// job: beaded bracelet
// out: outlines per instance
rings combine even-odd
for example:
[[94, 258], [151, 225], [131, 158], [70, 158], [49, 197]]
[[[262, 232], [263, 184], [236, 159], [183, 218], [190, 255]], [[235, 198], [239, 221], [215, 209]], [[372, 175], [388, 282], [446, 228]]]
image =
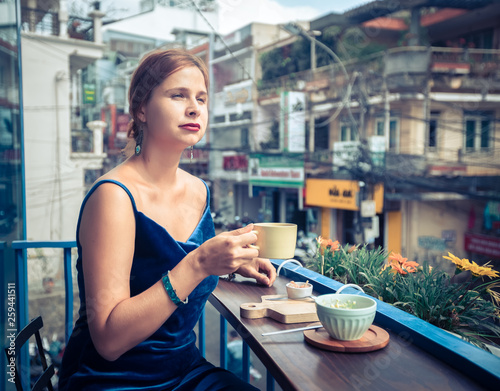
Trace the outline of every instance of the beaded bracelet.
[[167, 271], [167, 273], [163, 275], [162, 280], [165, 289], [168, 295], [172, 301], [175, 305], [180, 306], [188, 303], [188, 298], [186, 297], [184, 301], [180, 299], [177, 295], [175, 290], [172, 285], [169, 278], [169, 272], [171, 271]]

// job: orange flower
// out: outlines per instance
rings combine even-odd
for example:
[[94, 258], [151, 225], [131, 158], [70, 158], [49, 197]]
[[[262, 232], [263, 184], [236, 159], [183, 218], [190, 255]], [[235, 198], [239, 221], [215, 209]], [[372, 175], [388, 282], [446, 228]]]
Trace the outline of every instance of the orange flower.
[[[416, 262], [412, 261], [408, 261], [404, 263], [403, 262], [402, 267], [403, 269], [410, 273], [412, 273], [416, 272], [418, 267], [421, 266]], [[405, 272], [404, 274], [406, 274]]]
[[391, 273], [395, 274], [400, 273], [398, 274], [404, 275], [408, 273], [415, 273], [420, 265], [416, 262], [412, 261], [408, 261], [407, 258], [402, 257], [399, 253], [392, 252], [388, 258], [389, 262], [384, 267], [382, 270], [384, 270], [388, 267], [392, 267]]
[[351, 253], [357, 250], [358, 249], [358, 245], [354, 245], [350, 247], [347, 252], [350, 253]]
[[320, 246], [320, 251], [321, 255], [324, 255], [325, 250], [336, 251], [340, 250], [339, 249], [339, 243], [340, 242], [336, 241], [335, 242], [330, 239], [325, 239], [320, 236], [316, 239]]
[[390, 256], [388, 258], [389, 260], [398, 262], [400, 264], [404, 264], [406, 261], [407, 263], [407, 258], [403, 258], [401, 254], [397, 253], [391, 252]]
[[339, 251], [340, 249], [340, 245], [338, 240], [337, 240], [333, 242], [330, 239], [329, 241], [329, 246], [331, 251]]

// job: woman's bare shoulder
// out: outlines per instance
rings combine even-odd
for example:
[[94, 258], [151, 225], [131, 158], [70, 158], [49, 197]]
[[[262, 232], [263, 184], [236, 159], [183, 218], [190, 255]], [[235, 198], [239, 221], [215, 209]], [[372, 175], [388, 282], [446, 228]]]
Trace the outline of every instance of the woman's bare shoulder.
[[[126, 204], [130, 204], [130, 198], [126, 191], [119, 185], [112, 183], [101, 183], [90, 198], [105, 204], [106, 206], [111, 208], [122, 207]], [[122, 164], [114, 168], [100, 177], [95, 181], [94, 185], [100, 182], [108, 180], [118, 182], [125, 186], [133, 194], [135, 189], [132, 170], [127, 166]]]
[[186, 187], [191, 190], [192, 194], [196, 196], [197, 200], [204, 203], [206, 202], [207, 194], [207, 189], [205, 183], [199, 178], [181, 169], [182, 177]]

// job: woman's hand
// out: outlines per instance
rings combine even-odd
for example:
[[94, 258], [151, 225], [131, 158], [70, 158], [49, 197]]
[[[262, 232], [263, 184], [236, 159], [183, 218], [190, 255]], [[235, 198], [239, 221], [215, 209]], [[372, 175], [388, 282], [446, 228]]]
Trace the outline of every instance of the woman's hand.
[[202, 244], [199, 248], [188, 254], [192, 265], [195, 272], [199, 272], [201, 276], [218, 275], [222, 275], [232, 273], [239, 269], [244, 265], [249, 264], [258, 256], [258, 250], [249, 246], [257, 241], [257, 235], [251, 232], [254, 224], [250, 224], [245, 227], [233, 231], [221, 233]]
[[271, 287], [276, 278], [276, 270], [269, 260], [270, 259], [259, 258], [255, 258], [249, 263], [245, 264], [241, 266], [235, 272], [239, 274], [244, 277], [252, 278], [256, 279], [257, 283]]

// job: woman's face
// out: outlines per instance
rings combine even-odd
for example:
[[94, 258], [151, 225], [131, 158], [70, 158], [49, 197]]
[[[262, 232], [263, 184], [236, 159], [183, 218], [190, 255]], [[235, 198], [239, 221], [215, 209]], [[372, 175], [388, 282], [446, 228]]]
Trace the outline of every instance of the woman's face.
[[150, 100], [142, 109], [139, 115], [139, 119], [146, 123], [148, 143], [162, 144], [181, 150], [193, 145], [200, 141], [206, 130], [208, 119], [208, 95], [204, 77], [201, 71], [196, 66], [188, 66], [180, 69], [169, 76], [153, 90]]

